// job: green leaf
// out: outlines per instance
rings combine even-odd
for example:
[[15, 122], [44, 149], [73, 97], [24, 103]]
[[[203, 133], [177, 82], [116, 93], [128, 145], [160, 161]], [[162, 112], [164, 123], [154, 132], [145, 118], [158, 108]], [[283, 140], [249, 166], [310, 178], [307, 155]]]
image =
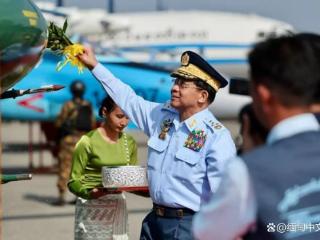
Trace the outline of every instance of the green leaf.
[[65, 21], [63, 25], [63, 32], [65, 33], [68, 25], [67, 20], [66, 18]]
[[52, 22], [49, 23], [48, 30], [49, 32], [48, 37], [48, 41], [47, 48], [51, 48], [51, 50], [56, 51], [59, 49], [63, 50], [66, 47], [73, 44], [70, 40], [65, 34], [68, 24], [66, 19], [63, 25], [63, 28], [61, 28], [56, 25]]

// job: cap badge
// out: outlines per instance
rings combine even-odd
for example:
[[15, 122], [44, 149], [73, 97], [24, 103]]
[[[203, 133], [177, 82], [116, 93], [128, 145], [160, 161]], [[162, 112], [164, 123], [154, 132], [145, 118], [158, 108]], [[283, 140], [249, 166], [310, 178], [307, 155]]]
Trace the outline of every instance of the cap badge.
[[187, 66], [189, 64], [189, 60], [190, 58], [188, 54], [189, 53], [186, 53], [182, 55], [181, 60], [181, 65], [183, 66]]

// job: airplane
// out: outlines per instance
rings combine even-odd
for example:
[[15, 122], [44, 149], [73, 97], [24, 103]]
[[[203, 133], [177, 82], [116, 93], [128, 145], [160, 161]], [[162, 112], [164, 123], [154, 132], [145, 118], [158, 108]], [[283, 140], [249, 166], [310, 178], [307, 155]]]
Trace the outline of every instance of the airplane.
[[39, 61], [44, 50], [47, 38], [47, 28], [46, 21], [37, 6], [30, 0], [13, 1], [7, 0], [1, 0], [0, 5], [0, 67], [0, 93], [2, 93], [11, 87], [31, 70]]
[[198, 10], [188, 11], [171, 11], [123, 13], [108, 13], [101, 9], [81, 9], [74, 7], [58, 7], [46, 2], [37, 2], [46, 19], [62, 25], [64, 19], [68, 19], [69, 27], [68, 34], [73, 35], [80, 35], [91, 43], [95, 44], [96, 52], [105, 53], [113, 53], [136, 62], [158, 65], [171, 69], [178, 66], [181, 53], [187, 50], [197, 52], [212, 64], [220, 71], [230, 76], [247, 77], [246, 60], [247, 53], [255, 43], [268, 37], [296, 32], [291, 25], [281, 21], [252, 14], [245, 14], [217, 11], [202, 11]]
[[[95, 46], [95, 52], [103, 54], [112, 54], [134, 62], [162, 67], [171, 70], [179, 65], [181, 53], [187, 50], [194, 51], [202, 56], [227, 78], [238, 77], [248, 78], [247, 54], [255, 43], [266, 38], [296, 32], [291, 25], [281, 21], [251, 14], [245, 14], [226, 12], [202, 11], [169, 11], [125, 13], [108, 13], [101, 9], [81, 9], [74, 7], [58, 7], [46, 2], [37, 2], [46, 19], [61, 25], [67, 17], [69, 25], [68, 31], [69, 35], [79, 35]], [[212, 108], [213, 112], [219, 117], [229, 118], [236, 117], [240, 108], [250, 98], [243, 96], [230, 95], [226, 87], [221, 92]]]
[[[183, 50], [192, 50], [199, 53], [224, 75], [228, 78], [233, 76], [246, 77], [248, 72], [246, 60], [246, 54], [255, 42], [264, 37], [292, 32], [293, 27], [285, 23], [253, 15], [200, 11], [186, 11], [178, 12], [174, 11], [151, 13], [135, 13], [109, 14], [102, 10], [82, 10], [75, 8], [52, 7], [37, 2], [43, 14], [47, 20], [57, 19], [64, 20], [67, 16], [69, 25], [68, 32], [84, 35], [89, 42], [99, 37], [99, 46], [94, 49], [99, 53], [99, 47], [103, 46], [104, 51], [116, 53], [118, 57], [110, 58], [100, 57], [101, 61], [118, 77], [131, 86], [139, 94], [148, 100], [162, 102], [169, 98], [171, 83], [169, 76], [170, 71], [179, 63], [177, 56], [181, 54]], [[86, 96], [97, 108], [104, 94], [88, 72], [81, 76], [69, 67], [59, 73], [55, 72], [55, 64], [61, 59], [47, 52], [40, 65], [31, 72], [17, 87], [25, 87], [35, 83], [43, 85], [48, 84], [57, 84], [66, 85], [65, 89], [53, 94], [44, 96], [40, 94], [15, 100], [2, 100], [2, 117], [6, 119], [52, 121], [57, 115], [63, 102], [71, 98], [68, 87], [73, 79], [83, 79], [84, 83], [91, 84]], [[240, 108], [251, 99], [245, 96], [230, 95], [228, 87], [219, 91], [218, 96], [211, 109], [219, 117], [227, 118], [236, 117]], [[140, 60], [145, 51], [153, 57], [148, 60]], [[138, 57], [129, 57], [124, 55], [134, 52]], [[156, 59], [155, 55], [163, 54], [161, 59]], [[168, 55], [170, 59], [164, 60], [163, 55]], [[150, 65], [158, 65], [161, 67], [154, 67]]]
[[[169, 74], [179, 61], [176, 57], [181, 55], [182, 51], [188, 49], [198, 52], [211, 62], [216, 68], [228, 78], [235, 76], [247, 76], [247, 66], [245, 54], [259, 38], [291, 32], [293, 28], [287, 24], [254, 16], [248, 16], [220, 13], [196, 12], [179, 14], [174, 12], [160, 13], [128, 14], [106, 15], [104, 19], [110, 23], [109, 31], [101, 32], [95, 35], [89, 34], [84, 34], [87, 41], [95, 43], [93, 36], [113, 37], [119, 45], [102, 46], [108, 42], [98, 39], [100, 44], [95, 46], [97, 51], [107, 52], [109, 57], [99, 56], [98, 60], [114, 73], [114, 75], [130, 85], [136, 93], [151, 101], [164, 102], [170, 98], [171, 78]], [[14, 87], [21, 88], [27, 88], [53, 84], [64, 85], [64, 89], [49, 95], [41, 93], [30, 96], [25, 96], [14, 99], [8, 99], [0, 101], [1, 113], [3, 120], [39, 121], [48, 141], [53, 140], [53, 122], [61, 108], [62, 104], [70, 98], [69, 86], [74, 79], [81, 79], [87, 85], [86, 99], [93, 103], [96, 113], [101, 101], [106, 94], [100, 85], [87, 70], [80, 76], [75, 68], [67, 66], [59, 72], [55, 71], [57, 63], [62, 59], [46, 51], [40, 63], [21, 81]], [[250, 101], [250, 97], [229, 94], [229, 86], [218, 92], [217, 97], [211, 109], [218, 118], [232, 118], [236, 117], [240, 108], [246, 103]], [[82, 15], [77, 10], [69, 16], [69, 23], [70, 31], [76, 33], [75, 26], [82, 26], [86, 21], [90, 23], [90, 28], [95, 29], [96, 23], [101, 25], [101, 21], [94, 18], [88, 18], [89, 12], [84, 11]], [[154, 56], [158, 54], [169, 55], [171, 60], [141, 60], [140, 55], [144, 57], [144, 49], [147, 53]], [[133, 15], [137, 18], [130, 18], [128, 32], [119, 24], [124, 17]], [[129, 41], [132, 35], [137, 40], [143, 40], [140, 45], [133, 45], [133, 41]], [[170, 25], [172, 27], [168, 34], [167, 38], [157, 34], [169, 29]], [[192, 17], [201, 21], [196, 24], [187, 21]], [[142, 39], [141, 34], [149, 32], [150, 36]], [[136, 57], [125, 56], [126, 53], [136, 53]], [[121, 40], [120, 36], [124, 36], [127, 41], [127, 45]], [[77, 16], [78, 21], [72, 21], [74, 15]], [[220, 23], [222, 27], [215, 26], [214, 22]], [[135, 21], [140, 27], [133, 28]], [[208, 55], [211, 51], [215, 52], [213, 56]], [[111, 56], [110, 52], [116, 53], [116, 56]], [[110, 26], [114, 26], [114, 31], [110, 30]], [[212, 26], [206, 25], [210, 21]], [[157, 62], [161, 66], [155, 66]], [[80, 35], [84, 33], [79, 30]]]

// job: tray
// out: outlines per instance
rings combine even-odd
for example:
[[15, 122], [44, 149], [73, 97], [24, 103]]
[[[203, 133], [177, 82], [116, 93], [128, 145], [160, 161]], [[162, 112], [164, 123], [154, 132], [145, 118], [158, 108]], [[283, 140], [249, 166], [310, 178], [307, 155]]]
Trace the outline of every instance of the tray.
[[125, 191], [129, 192], [132, 191], [149, 192], [149, 190], [148, 186], [135, 186], [131, 187], [106, 187], [108, 188], [104, 187], [99, 188], [102, 189], [108, 192], [109, 191]]

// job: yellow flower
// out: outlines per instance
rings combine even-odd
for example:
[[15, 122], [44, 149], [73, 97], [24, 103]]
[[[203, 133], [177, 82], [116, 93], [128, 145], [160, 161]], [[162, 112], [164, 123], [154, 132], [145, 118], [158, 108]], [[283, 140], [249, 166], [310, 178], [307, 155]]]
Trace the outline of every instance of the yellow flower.
[[68, 63], [69, 63], [73, 66], [77, 66], [79, 74], [80, 73], [82, 73], [84, 68], [84, 66], [83, 64], [76, 56], [83, 53], [84, 51], [84, 47], [80, 44], [71, 44], [73, 45], [69, 45], [63, 49], [63, 54], [65, 58], [63, 61], [58, 62], [56, 70], [59, 71]]

